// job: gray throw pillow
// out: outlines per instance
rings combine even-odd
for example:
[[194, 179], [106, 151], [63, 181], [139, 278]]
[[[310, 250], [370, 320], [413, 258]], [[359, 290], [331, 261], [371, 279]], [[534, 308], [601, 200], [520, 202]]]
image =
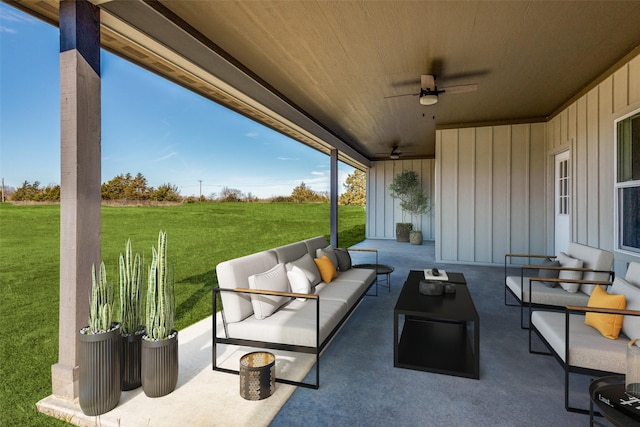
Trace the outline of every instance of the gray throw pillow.
[[334, 250], [334, 252], [338, 262], [338, 269], [341, 271], [346, 271], [352, 268], [352, 261], [350, 255], [346, 249], [340, 248]]
[[[538, 276], [536, 277], [543, 278], [558, 278], [560, 270], [550, 270], [541, 268], [538, 272]], [[541, 263], [540, 267], [560, 267], [560, 262], [556, 260], [553, 260], [549, 258], [545, 258], [543, 262]], [[559, 282], [551, 282], [543, 281], [544, 284], [549, 287], [557, 287]]]

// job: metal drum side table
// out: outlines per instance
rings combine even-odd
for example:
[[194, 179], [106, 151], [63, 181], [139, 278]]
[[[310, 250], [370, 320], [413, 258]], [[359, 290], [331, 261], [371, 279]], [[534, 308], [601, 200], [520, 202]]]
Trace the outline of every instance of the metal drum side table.
[[244, 399], [251, 400], [261, 400], [267, 398], [272, 395], [275, 390], [275, 357], [272, 353], [266, 352], [252, 352], [241, 357], [239, 373], [240, 379], [240, 394]]

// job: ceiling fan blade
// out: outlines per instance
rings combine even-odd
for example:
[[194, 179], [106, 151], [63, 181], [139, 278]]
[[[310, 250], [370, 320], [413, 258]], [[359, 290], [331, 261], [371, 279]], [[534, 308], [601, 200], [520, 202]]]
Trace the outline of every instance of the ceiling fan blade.
[[421, 75], [421, 88], [425, 90], [431, 90], [431, 91], [435, 90], [435, 76], [433, 75]]
[[469, 85], [463, 85], [444, 87], [440, 89], [439, 88], [439, 92], [452, 93], [460, 93], [476, 91], [478, 89], [478, 85], [476, 84], [473, 84]]
[[418, 93], [412, 93], [408, 94], [404, 94], [398, 95], [386, 96], [383, 98], [392, 98], [408, 96], [417, 96], [420, 94]]

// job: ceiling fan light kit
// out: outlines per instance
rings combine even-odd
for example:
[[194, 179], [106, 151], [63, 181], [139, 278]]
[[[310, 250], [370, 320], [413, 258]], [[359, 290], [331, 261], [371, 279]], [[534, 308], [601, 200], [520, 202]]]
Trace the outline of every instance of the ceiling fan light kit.
[[420, 96], [420, 100], [419, 101], [421, 105], [425, 105], [426, 106], [436, 104], [438, 101], [438, 95], [436, 94], [425, 94]]

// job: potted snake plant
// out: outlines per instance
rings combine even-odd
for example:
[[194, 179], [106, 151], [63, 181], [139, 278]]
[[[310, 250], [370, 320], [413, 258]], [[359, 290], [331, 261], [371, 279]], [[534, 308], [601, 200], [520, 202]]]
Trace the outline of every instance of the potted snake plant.
[[101, 263], [99, 272], [96, 277], [95, 263], [92, 267], [92, 286], [90, 304], [89, 324], [80, 330], [78, 336], [79, 382], [79, 403], [82, 410], [86, 415], [94, 416], [102, 414], [111, 410], [118, 404], [121, 394], [121, 379], [120, 364], [121, 352], [120, 323], [112, 322], [114, 305], [113, 286], [107, 282], [104, 263]]
[[119, 262], [120, 307], [122, 342], [122, 358], [121, 362], [122, 386], [123, 391], [135, 389], [141, 385], [141, 340], [144, 333], [141, 289], [143, 285], [143, 267], [140, 254], [136, 253], [133, 258], [131, 240], [127, 240], [125, 254], [120, 253]]
[[171, 393], [176, 387], [178, 375], [178, 333], [174, 328], [175, 307], [174, 290], [174, 285], [167, 266], [167, 233], [160, 231], [158, 239], [157, 249], [152, 247], [152, 261], [148, 271], [145, 321], [146, 331], [142, 339], [142, 357], [141, 361], [142, 375], [142, 387], [145, 394], [149, 397], [160, 397]]

